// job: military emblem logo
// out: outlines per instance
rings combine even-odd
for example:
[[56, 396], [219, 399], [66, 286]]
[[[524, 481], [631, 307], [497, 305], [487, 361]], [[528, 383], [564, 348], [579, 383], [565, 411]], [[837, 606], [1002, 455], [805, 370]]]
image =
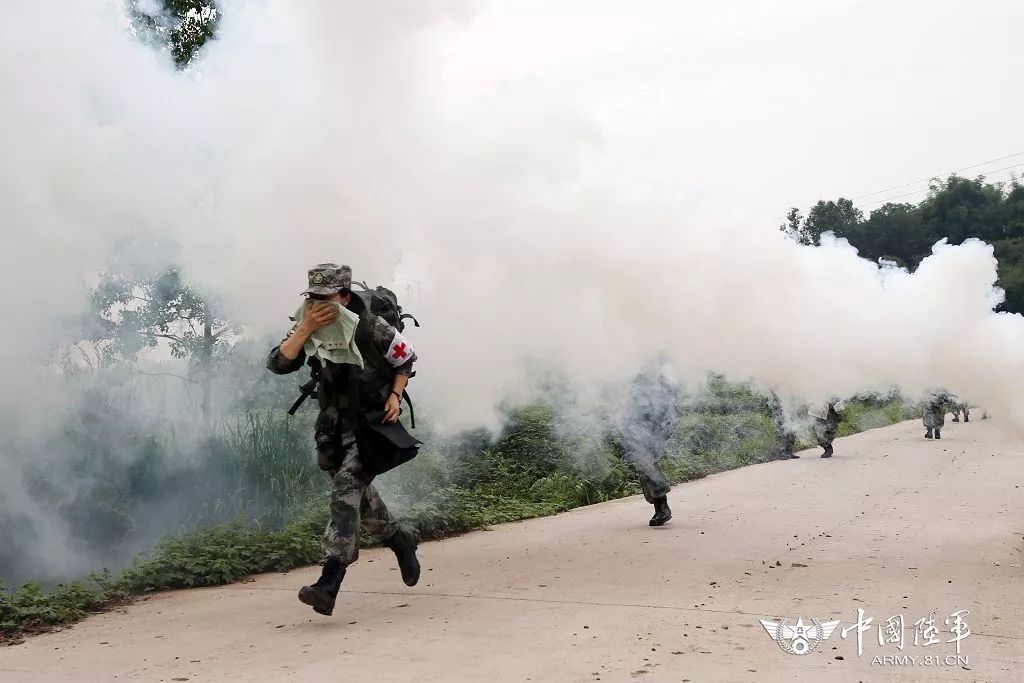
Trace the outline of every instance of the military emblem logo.
[[816, 619], [811, 619], [811, 624], [805, 624], [802, 618], [798, 618], [794, 624], [790, 618], [785, 618], [778, 622], [760, 620], [761, 624], [784, 652], [797, 655], [806, 655], [819, 649], [823, 642], [829, 637], [839, 624], [840, 620], [822, 622]]
[[323, 273], [317, 273], [312, 277], [311, 284], [314, 285], [322, 285], [325, 280]]

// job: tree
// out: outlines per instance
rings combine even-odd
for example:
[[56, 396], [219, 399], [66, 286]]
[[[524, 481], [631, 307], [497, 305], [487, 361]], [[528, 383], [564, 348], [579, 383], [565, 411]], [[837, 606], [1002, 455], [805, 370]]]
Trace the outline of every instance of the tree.
[[933, 242], [925, 229], [916, 205], [887, 203], [872, 212], [867, 220], [862, 223], [859, 233], [847, 237], [864, 257], [873, 260], [883, 259], [893, 261], [902, 266], [916, 267], [924, 256], [928, 254]]
[[820, 238], [823, 233], [831, 231], [840, 237], [848, 238], [854, 235], [859, 224], [863, 219], [863, 213], [854, 206], [850, 199], [841, 198], [835, 201], [820, 201], [812, 207], [804, 221], [801, 229], [803, 236], [801, 242], [805, 244], [820, 245]]
[[798, 208], [792, 207], [787, 214], [786, 218], [786, 222], [779, 226], [780, 231], [784, 232], [787, 236], [801, 244], [810, 244], [804, 240], [805, 236], [801, 227], [801, 222], [803, 217], [800, 213]]
[[190, 373], [182, 380], [199, 385], [202, 389], [201, 416], [206, 426], [212, 421], [212, 399], [214, 364], [222, 348], [237, 329], [219, 314], [212, 298], [187, 284], [176, 266], [167, 266], [154, 273], [130, 264], [119, 264], [103, 274], [91, 294], [94, 315], [91, 340], [107, 363], [135, 362], [142, 351], [166, 344], [174, 358], [188, 359]]
[[162, 50], [166, 50], [179, 68], [185, 68], [189, 65], [206, 42], [216, 37], [216, 29], [221, 15], [214, 0], [127, 0], [125, 7], [134, 32], [147, 42]]
[[1006, 214], [1006, 234], [1009, 239], [1024, 237], [1024, 185], [1019, 184], [1015, 179], [1008, 192], [1005, 200]]
[[1014, 179], [1008, 186], [986, 182], [983, 177], [968, 179], [953, 175], [943, 180], [935, 180], [931, 183], [928, 196], [917, 205], [888, 203], [871, 212], [867, 221], [850, 200], [818, 201], [801, 222], [798, 210], [792, 208], [780, 229], [804, 244], [819, 245], [822, 232], [830, 231], [847, 239], [863, 257], [873, 261], [883, 259], [914, 270], [930, 252], [933, 245], [945, 237], [953, 245], [970, 238], [977, 238], [992, 243], [999, 263], [998, 284], [1006, 291], [1006, 300], [1000, 309], [1012, 312], [1024, 312], [1024, 186]]
[[954, 175], [943, 181], [936, 181], [931, 184], [929, 196], [919, 207], [924, 225], [933, 238], [932, 244], [945, 236], [951, 244], [959, 244], [969, 237], [974, 237], [991, 242], [1007, 238], [1007, 212], [1001, 187], [987, 183], [982, 178], [966, 179]]
[[1016, 238], [997, 242], [993, 245], [998, 264], [998, 282], [1005, 292], [1005, 301], [1000, 306], [1000, 310], [1015, 312], [1024, 311], [1024, 238]]

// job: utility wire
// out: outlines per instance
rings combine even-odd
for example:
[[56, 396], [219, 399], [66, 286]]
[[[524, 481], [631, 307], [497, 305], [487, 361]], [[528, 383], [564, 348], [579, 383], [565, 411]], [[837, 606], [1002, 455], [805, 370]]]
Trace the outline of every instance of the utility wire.
[[[899, 185], [851, 198], [851, 201], [868, 197], [898, 189], [929, 181], [933, 178], [941, 176], [948, 176], [997, 162], [1021, 156], [1024, 156], [1024, 152], [1017, 153], [982, 162], [958, 169], [941, 174], [936, 174], [926, 178]], [[1018, 166], [1023, 164], [1015, 164]]]
[[[893, 200], [917, 194], [928, 191], [931, 188], [922, 188], [916, 190], [884, 199], [866, 203], [857, 206], [858, 209], [879, 204], [887, 203]], [[1005, 172], [1024, 165], [1024, 161], [1016, 164], [1000, 169], [983, 174], [987, 177], [990, 177], [995, 174]], [[861, 197], [872, 196], [870, 195], [862, 195]], [[955, 171], [951, 173], [957, 173]]]
[[[937, 174], [915, 181], [864, 194], [851, 198], [850, 201], [854, 201], [925, 182], [941, 176], [947, 177], [965, 171], [985, 166], [1000, 161], [1024, 156], [1024, 151], [1022, 151], [964, 167], [944, 173]], [[922, 188], [884, 199], [866, 203], [858, 206], [856, 208], [868, 207], [928, 191], [931, 188]], [[981, 174], [989, 177], [994, 174], [1010, 170], [1024, 165], [1024, 161], [997, 170]], [[772, 220], [787, 220], [789, 214], [777, 217]]]

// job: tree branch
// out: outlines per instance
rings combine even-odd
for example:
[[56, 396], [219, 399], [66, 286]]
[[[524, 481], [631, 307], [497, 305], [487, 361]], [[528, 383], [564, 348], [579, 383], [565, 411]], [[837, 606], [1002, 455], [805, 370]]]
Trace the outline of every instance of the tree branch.
[[139, 331], [139, 334], [144, 335], [160, 338], [168, 339], [180, 343], [185, 343], [185, 340], [179, 336], [166, 334], [156, 333], [145, 331]]
[[187, 383], [198, 384], [200, 383], [195, 380], [182, 376], [171, 373], [153, 373], [140, 370], [135, 370], [136, 374], [154, 377], [170, 377], [175, 378]]

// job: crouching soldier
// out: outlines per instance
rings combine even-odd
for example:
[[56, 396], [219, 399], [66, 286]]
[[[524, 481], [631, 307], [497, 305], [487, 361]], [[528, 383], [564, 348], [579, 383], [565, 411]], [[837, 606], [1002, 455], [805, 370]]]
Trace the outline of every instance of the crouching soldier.
[[796, 434], [787, 421], [784, 408], [780, 397], [773, 391], [769, 393], [768, 403], [776, 428], [776, 451], [774, 459], [782, 460], [795, 459], [800, 457], [794, 453], [796, 442]]
[[284, 341], [270, 352], [267, 365], [272, 372], [282, 374], [298, 371], [307, 360], [319, 384], [318, 397], [320, 412], [314, 431], [319, 466], [331, 479], [330, 516], [325, 535], [326, 558], [320, 579], [299, 591], [299, 599], [320, 614], [331, 615], [347, 569], [358, 557], [360, 524], [395, 552], [404, 582], [410, 586], [417, 584], [421, 570], [416, 556], [417, 542], [416, 531], [398, 526], [372, 483], [375, 476], [415, 456], [417, 443], [399, 423], [400, 401], [417, 358], [410, 343], [385, 319], [370, 312], [362, 298], [351, 293], [352, 272], [349, 267], [323, 263], [309, 271], [309, 287], [304, 293], [308, 298], [295, 314], [296, 323]]
[[813, 433], [817, 442], [824, 449], [821, 458], [829, 458], [833, 456], [833, 442], [836, 437], [839, 425], [842, 420], [845, 406], [841, 401], [831, 401], [819, 408], [817, 412], [808, 411], [815, 420], [813, 427]]

